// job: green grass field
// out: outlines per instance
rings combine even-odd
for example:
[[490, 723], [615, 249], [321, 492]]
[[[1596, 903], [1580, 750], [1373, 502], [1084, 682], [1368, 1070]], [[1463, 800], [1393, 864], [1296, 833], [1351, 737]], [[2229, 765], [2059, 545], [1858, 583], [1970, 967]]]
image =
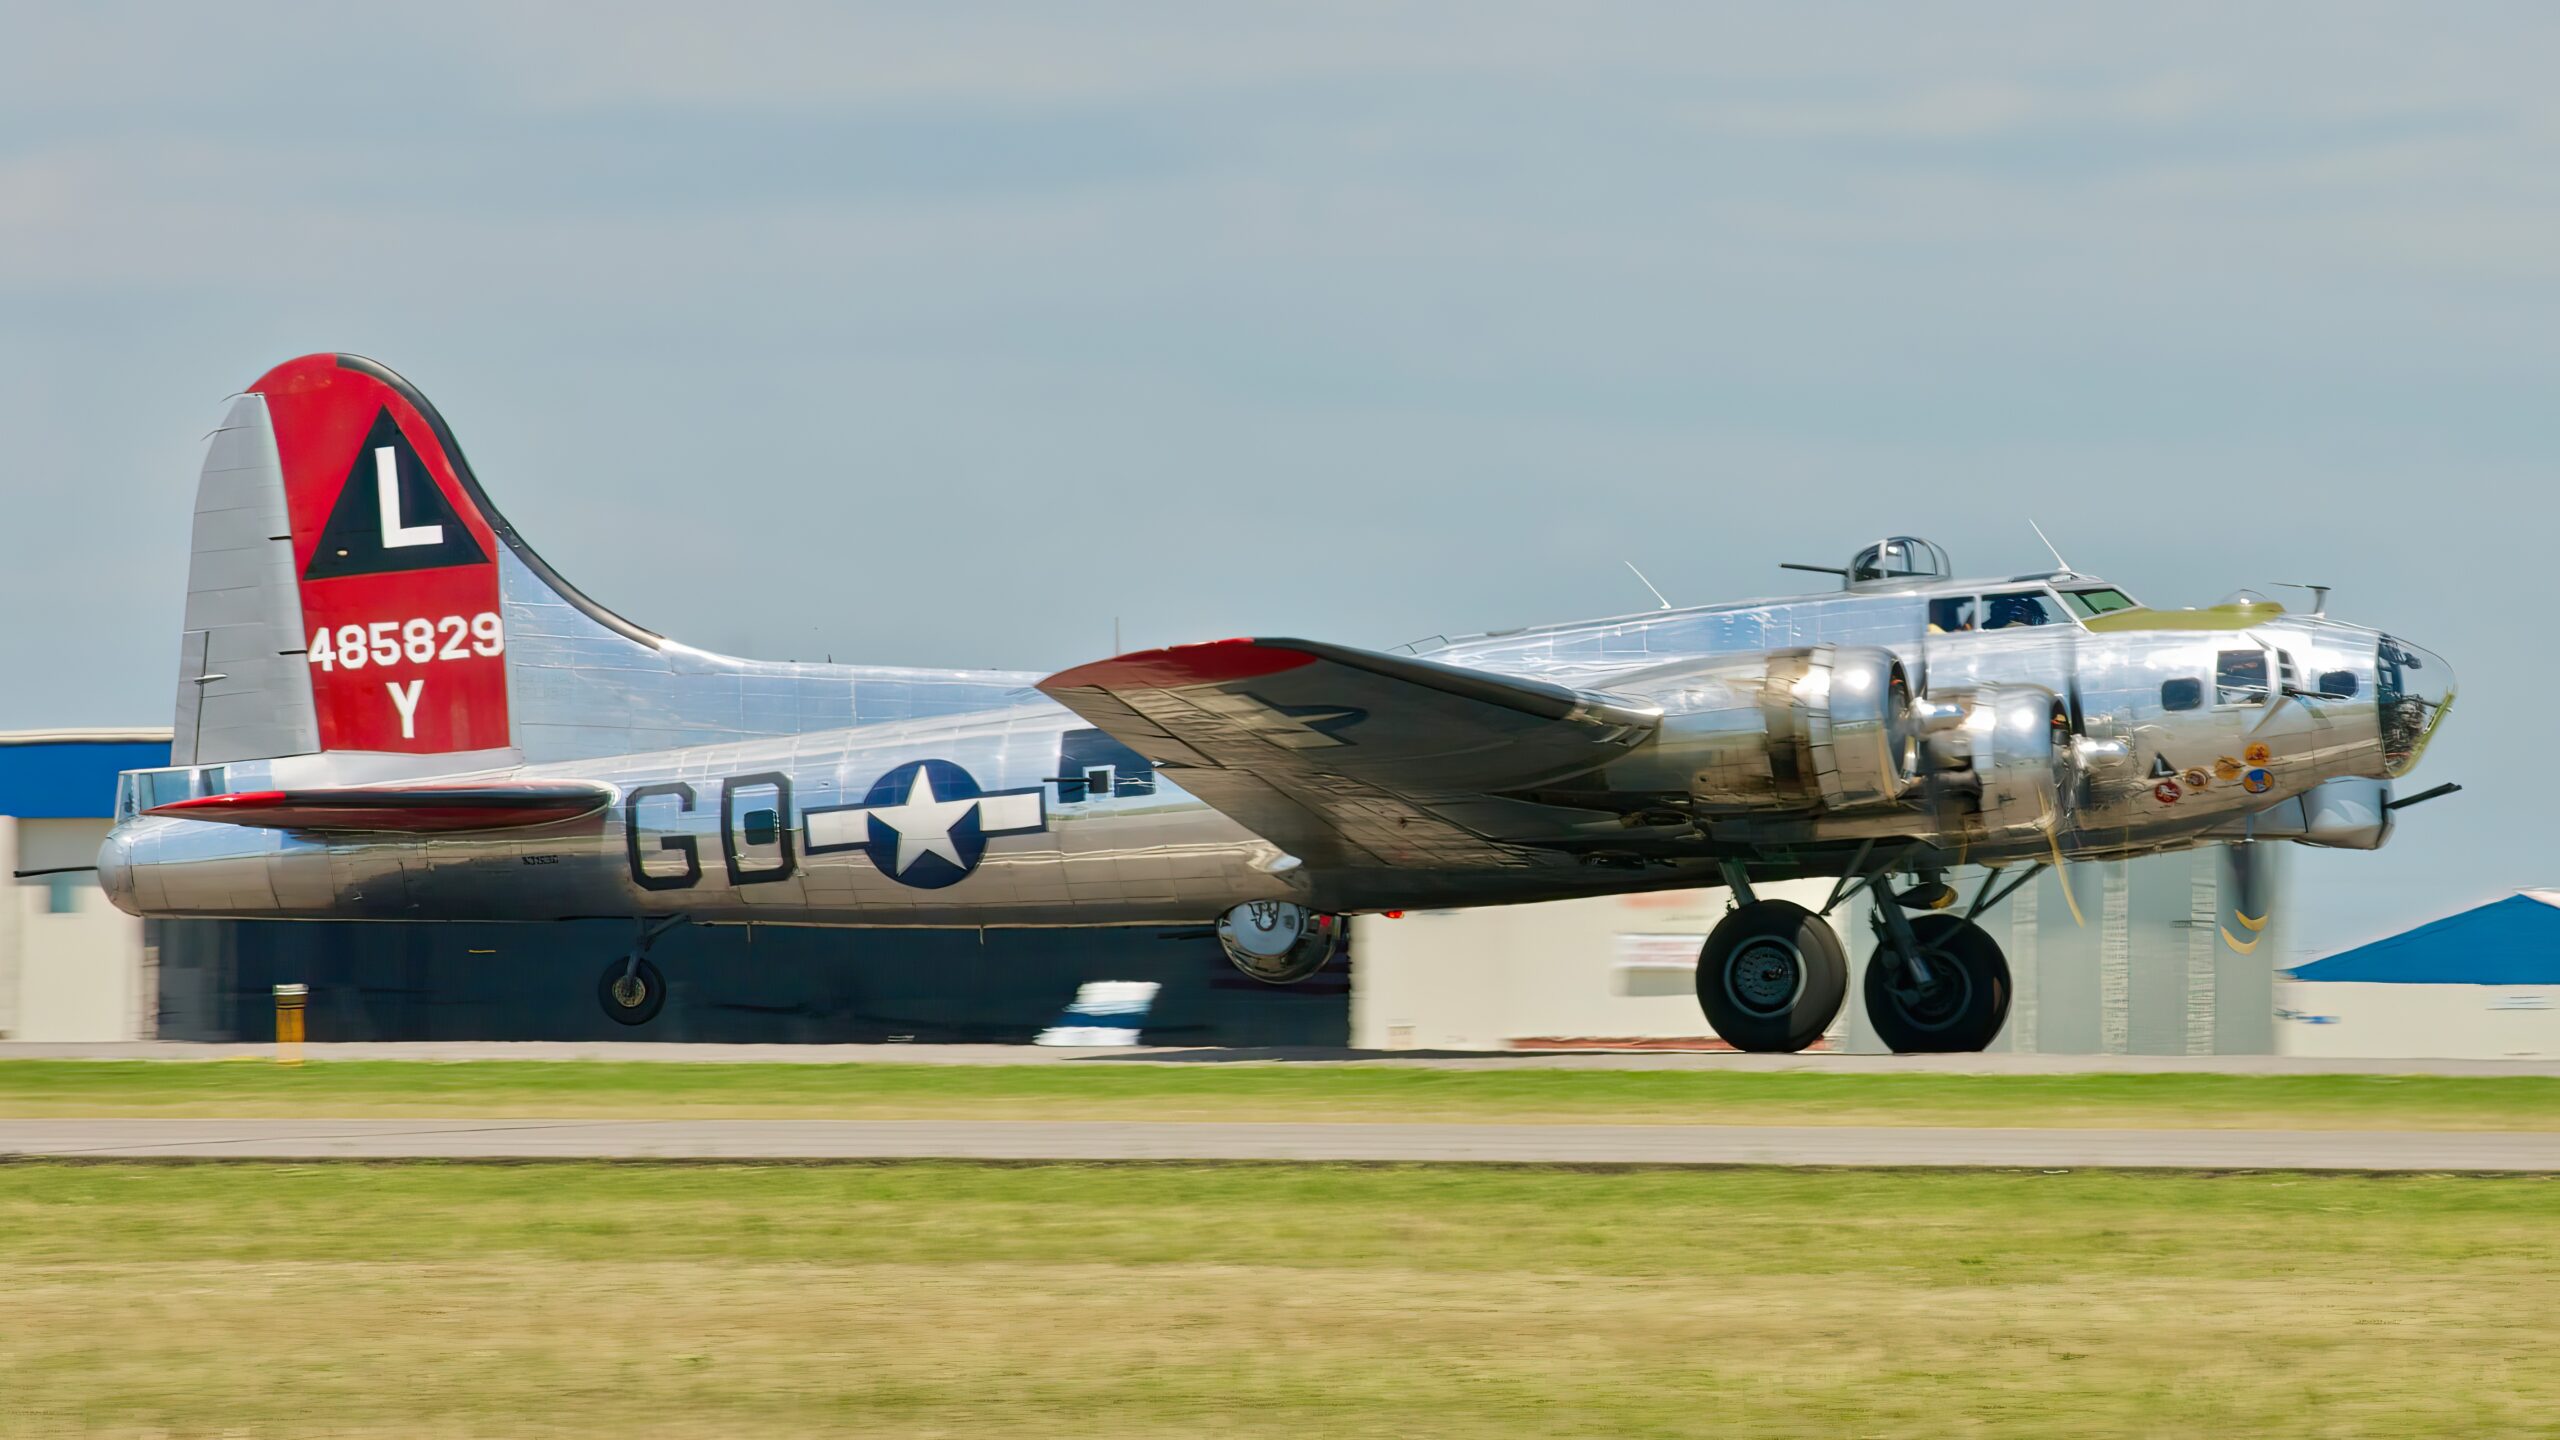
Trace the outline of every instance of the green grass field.
[[1997, 1076], [1656, 1071], [1477, 1070], [1265, 1064], [1127, 1065], [1096, 1063], [1005, 1066], [336, 1061], [286, 1068], [261, 1060], [193, 1062], [0, 1061], [0, 1116], [213, 1115], [588, 1117], [1102, 1118], [1184, 1120], [1464, 1120], [1682, 1123], [2560, 1130], [2560, 1078], [2158, 1075]]
[[1486, 1168], [118, 1164], [0, 1163], [0, 1436], [1129, 1436], [2155, 1436], [2554, 1435], [2560, 1416], [2560, 1180], [1760, 1171], [1597, 1173]]

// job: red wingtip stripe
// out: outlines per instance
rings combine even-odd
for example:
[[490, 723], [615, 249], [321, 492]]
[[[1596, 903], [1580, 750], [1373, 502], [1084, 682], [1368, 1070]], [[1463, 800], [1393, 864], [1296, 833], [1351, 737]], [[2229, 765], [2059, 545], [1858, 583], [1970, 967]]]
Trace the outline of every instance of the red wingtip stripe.
[[1124, 689], [1137, 688], [1172, 688], [1254, 678], [1293, 669], [1313, 662], [1317, 657], [1307, 652], [1245, 637], [1139, 651], [1061, 671], [1039, 683], [1043, 691], [1082, 688]]

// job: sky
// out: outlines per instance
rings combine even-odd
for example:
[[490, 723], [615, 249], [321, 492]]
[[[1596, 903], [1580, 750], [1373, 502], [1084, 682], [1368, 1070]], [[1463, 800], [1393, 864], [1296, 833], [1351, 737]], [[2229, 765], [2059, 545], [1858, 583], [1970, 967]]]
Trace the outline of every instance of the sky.
[[2526, 885], [2560, 884], [2560, 783], [2497, 757], [2548, 758], [2560, 325], [2560, 14], [2545, 7], [1428, 4], [890, 6], [769, 4], [61, 5], [0, 2], [0, 727], [163, 723], [170, 712], [192, 490], [224, 398], [285, 357], [341, 349], [382, 359], [434, 397], [508, 517], [565, 575], [634, 621], [708, 648], [765, 657], [1049, 670], [1130, 646], [1264, 632], [1366, 645], [1648, 607], [1628, 560], [1682, 604], [1787, 592], [1882, 531], [1933, 537], [1970, 573], [2041, 567], [2034, 517], [2076, 566], [2166, 606], [2297, 580], [2334, 585], [2331, 614], [2399, 632], [2453, 662], [2463, 699], [2415, 780], [2470, 788], [2405, 815], [2385, 852], [2300, 856], [2296, 956], [2315, 954]]

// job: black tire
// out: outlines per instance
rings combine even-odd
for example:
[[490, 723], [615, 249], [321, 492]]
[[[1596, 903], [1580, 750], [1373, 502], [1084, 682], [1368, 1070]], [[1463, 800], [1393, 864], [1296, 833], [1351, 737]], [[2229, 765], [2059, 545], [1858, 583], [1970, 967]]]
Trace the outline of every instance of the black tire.
[[1896, 1053], [1970, 1053], [1987, 1049], [2006, 1021], [2012, 990], [2010, 972], [1999, 946], [1980, 926], [1951, 915], [1914, 916], [1910, 923], [1932, 975], [1927, 991], [1914, 991], [1880, 944], [1866, 969], [1863, 990], [1869, 1018], [1880, 1040]]
[[1839, 937], [1828, 923], [1799, 904], [1769, 900], [1737, 907], [1716, 926], [1702, 949], [1695, 981], [1699, 1002], [1714, 1033], [1740, 1051], [1791, 1054], [1816, 1042], [1837, 1016], [1847, 993], [1847, 966]]
[[600, 1005], [608, 1017], [625, 1026], [644, 1025], [656, 1017], [664, 1007], [666, 996], [666, 982], [657, 967], [644, 957], [633, 964], [627, 958], [614, 961], [600, 976], [597, 993]]

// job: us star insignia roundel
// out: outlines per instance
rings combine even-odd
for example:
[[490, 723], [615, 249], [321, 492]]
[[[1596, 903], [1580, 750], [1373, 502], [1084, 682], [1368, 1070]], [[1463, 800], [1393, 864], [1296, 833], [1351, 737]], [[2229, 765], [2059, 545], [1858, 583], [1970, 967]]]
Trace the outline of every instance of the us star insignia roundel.
[[989, 837], [1045, 830], [1044, 795], [1039, 789], [985, 793], [965, 767], [939, 758], [903, 763], [880, 777], [860, 805], [817, 808], [805, 812], [805, 851], [812, 855], [861, 849], [882, 873], [907, 886], [941, 889], [969, 877], [980, 865]]

